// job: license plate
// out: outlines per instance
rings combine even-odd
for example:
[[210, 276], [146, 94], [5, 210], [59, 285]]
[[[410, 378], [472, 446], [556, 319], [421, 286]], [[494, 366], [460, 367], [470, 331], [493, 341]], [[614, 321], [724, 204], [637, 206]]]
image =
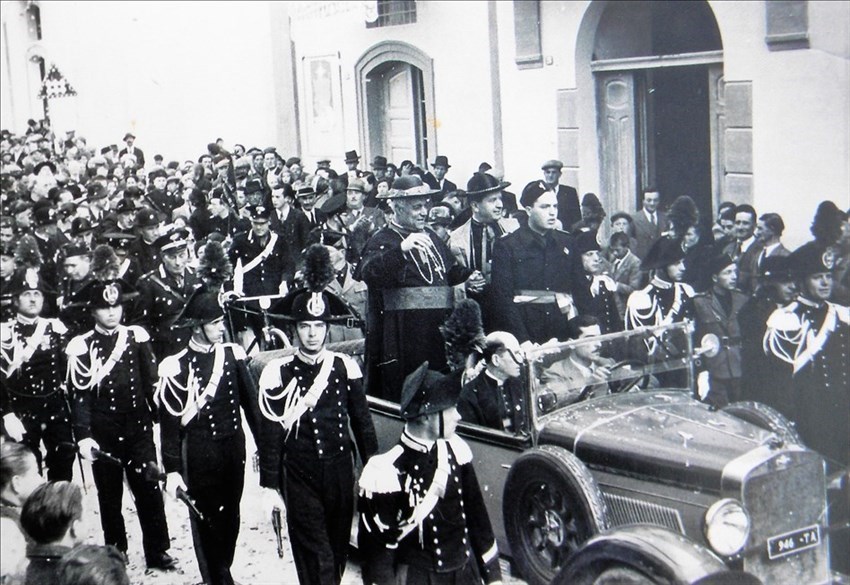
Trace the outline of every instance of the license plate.
[[769, 538], [767, 542], [768, 552], [768, 556], [771, 560], [798, 553], [805, 550], [817, 547], [821, 542], [820, 528], [818, 524], [782, 534]]

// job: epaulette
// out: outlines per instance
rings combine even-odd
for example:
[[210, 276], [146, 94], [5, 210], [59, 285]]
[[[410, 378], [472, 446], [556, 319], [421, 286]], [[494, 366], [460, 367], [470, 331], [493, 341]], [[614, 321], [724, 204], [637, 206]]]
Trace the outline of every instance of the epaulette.
[[186, 348], [177, 354], [166, 357], [160, 364], [158, 368], [158, 374], [161, 379], [166, 377], [171, 378], [178, 376], [181, 370], [180, 359], [186, 352]]
[[131, 325], [126, 328], [133, 334], [134, 340], [139, 343], [144, 343], [150, 341], [150, 336], [148, 332], [142, 327], [137, 325]]
[[794, 331], [799, 330], [802, 326], [799, 316], [794, 310], [798, 303], [791, 303], [790, 305], [776, 309], [768, 318], [766, 324], [769, 329], [773, 329], [779, 331]]
[[346, 375], [349, 380], [355, 380], [363, 377], [362, 371], [358, 363], [349, 355], [342, 353], [334, 353], [339, 357], [340, 357], [346, 369]]
[[12, 320], [0, 323], [0, 340], [3, 343], [10, 343], [13, 337], [13, 322]]
[[294, 359], [294, 355], [291, 355], [272, 360], [264, 367], [260, 375], [258, 384], [259, 390], [266, 390], [279, 387], [282, 382], [280, 376], [280, 368], [290, 363]]
[[399, 479], [400, 471], [395, 467], [395, 462], [404, 450], [400, 445], [396, 445], [386, 453], [372, 456], [362, 471], [359, 481], [359, 489], [369, 495], [376, 493], [380, 494], [400, 492], [401, 486]]
[[838, 319], [845, 324], [850, 324], [850, 307], [841, 305], [833, 304], [833, 308], [835, 309], [836, 313]]
[[79, 356], [83, 354], [88, 350], [87, 339], [92, 335], [93, 331], [89, 331], [88, 333], [74, 337], [68, 344], [66, 348], [66, 354], [70, 356]]
[[225, 343], [221, 344], [226, 348], [230, 348], [233, 352], [234, 356], [237, 360], [244, 360], [248, 357], [244, 349], [241, 345], [234, 343]]
[[457, 462], [462, 465], [471, 462], [473, 458], [472, 451], [466, 442], [459, 436], [456, 434], [450, 438], [448, 442], [451, 447]]
[[52, 331], [60, 335], [64, 335], [68, 330], [65, 324], [59, 319], [55, 318], [49, 319]]
[[646, 288], [641, 290], [633, 292], [629, 297], [627, 302], [627, 306], [635, 310], [644, 310], [649, 309], [652, 305], [652, 300]]

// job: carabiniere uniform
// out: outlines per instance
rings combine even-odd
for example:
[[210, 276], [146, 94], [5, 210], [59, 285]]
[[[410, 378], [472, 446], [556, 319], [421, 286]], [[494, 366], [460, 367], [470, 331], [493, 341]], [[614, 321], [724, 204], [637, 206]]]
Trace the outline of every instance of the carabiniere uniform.
[[[72, 436], [69, 406], [65, 394], [65, 359], [64, 348], [67, 329], [60, 320], [40, 317], [28, 318], [18, 314], [15, 318], [0, 325], [0, 363], [3, 367], [0, 388], [0, 411], [4, 414], [12, 412], [20, 419], [26, 431], [22, 442], [31, 448], [42, 466], [40, 444], [43, 439], [47, 451], [45, 459], [48, 481], [72, 480], [75, 450]], [[40, 280], [35, 269], [28, 269], [24, 275], [22, 286], [12, 286], [17, 290], [37, 290], [40, 286]]]
[[[141, 327], [120, 325], [112, 331], [107, 331], [98, 325], [92, 330], [71, 340], [66, 349], [68, 357], [68, 376], [74, 392], [73, 415], [77, 442], [92, 437], [103, 451], [122, 461], [122, 467], [97, 459], [93, 462], [92, 468], [97, 491], [105, 542], [126, 552], [128, 544], [122, 512], [124, 472], [134, 497], [143, 534], [143, 547], [149, 564], [167, 551], [170, 545], [161, 491], [158, 484], [147, 481], [144, 475], [145, 464], [157, 461], [152, 429], [155, 416], [154, 392], [157, 381], [157, 364], [151, 349], [147, 332]], [[125, 282], [117, 281], [93, 281], [87, 292], [90, 306], [96, 308], [126, 302]]]
[[[164, 360], [159, 367], [160, 382], [157, 391], [157, 399], [160, 405], [163, 466], [167, 473], [180, 472], [205, 521], [200, 522], [192, 515], [194, 547], [204, 581], [213, 585], [234, 583], [229, 569], [232, 565], [240, 524], [240, 502], [243, 490], [246, 454], [240, 407], [244, 410], [252, 434], [256, 437], [259, 417], [255, 386], [246, 366], [247, 357], [241, 346], [225, 342], [203, 346], [192, 339], [186, 348]], [[176, 326], [208, 323], [222, 317], [216, 294], [199, 289], [190, 299]]]
[[[354, 472], [351, 433], [354, 437], [361, 460], [366, 461], [377, 451], [377, 440], [362, 384], [362, 371], [351, 357], [322, 349], [317, 355], [307, 355], [302, 352], [270, 361], [263, 370], [259, 382], [259, 406], [263, 416], [260, 445], [260, 482], [262, 486], [281, 490], [286, 504], [288, 529], [299, 582], [303, 585], [312, 583], [339, 584], [345, 567], [354, 503]], [[334, 321], [333, 316], [350, 316], [343, 302], [330, 293], [297, 289], [285, 297], [278, 312], [292, 316], [292, 321], [315, 320]]]
[[[380, 559], [375, 546], [394, 551], [394, 569], [407, 566], [407, 583], [427, 583], [437, 585], [490, 583], [502, 580], [498, 548], [472, 461], [472, 450], [458, 435], [427, 441], [415, 437], [405, 428], [397, 444], [387, 452], [373, 457], [363, 470], [359, 482], [360, 538], [366, 559]], [[457, 403], [457, 385], [447, 381], [451, 378], [428, 370], [426, 362], [405, 380], [401, 408], [403, 417], [407, 420], [428, 412], [439, 411]], [[367, 566], [368, 582], [388, 583], [389, 577], [385, 561], [379, 561], [372, 567]]]

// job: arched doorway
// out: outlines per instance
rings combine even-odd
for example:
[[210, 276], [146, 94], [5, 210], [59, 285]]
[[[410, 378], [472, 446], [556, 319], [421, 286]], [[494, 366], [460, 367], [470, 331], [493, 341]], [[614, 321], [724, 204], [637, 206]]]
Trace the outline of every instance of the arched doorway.
[[361, 147], [368, 159], [381, 154], [397, 164], [407, 158], [426, 168], [429, 152], [436, 152], [434, 117], [433, 62], [427, 55], [409, 44], [398, 42], [385, 42], [372, 47], [360, 59], [355, 66], [357, 85]]
[[643, 192], [657, 189], [667, 205], [679, 195], [691, 195], [704, 218], [710, 218], [721, 194], [722, 184], [722, 43], [716, 20], [707, 2], [652, 2], [610, 2], [604, 6], [596, 29], [590, 66], [594, 77], [601, 172], [601, 189], [619, 209], [633, 209], [638, 206]]

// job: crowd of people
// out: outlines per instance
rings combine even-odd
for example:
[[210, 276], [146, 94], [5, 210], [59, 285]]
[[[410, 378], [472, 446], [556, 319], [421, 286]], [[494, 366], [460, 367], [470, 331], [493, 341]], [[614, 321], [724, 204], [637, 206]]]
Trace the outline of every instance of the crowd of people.
[[[246, 453], [243, 419], [258, 446], [260, 478], [269, 505], [284, 508], [300, 583], [339, 583], [344, 570], [355, 494], [354, 457], [366, 465], [360, 480], [360, 528], [364, 582], [389, 582], [403, 565], [410, 584], [447, 574], [460, 583], [499, 581], [498, 551], [473, 468], [471, 450], [453, 431], [460, 419], [514, 433], [527, 432], [521, 394], [508, 381], [519, 377], [523, 350], [539, 344], [691, 320], [697, 340], [712, 332], [720, 341], [718, 354], [704, 360], [698, 398], [718, 408], [746, 399], [767, 403], [795, 425], [805, 443], [825, 456], [831, 473], [845, 474], [850, 462], [850, 270], [850, 216], [831, 201], [821, 202], [811, 223], [812, 240], [792, 252], [783, 245], [784, 218], [744, 203], [722, 202], [715, 217], [702, 217], [688, 195], [644, 191], [637, 209], [607, 212], [601, 197], [560, 184], [563, 163], [549, 159], [516, 196], [500, 171], [482, 162], [461, 189], [448, 178], [448, 157], [436, 156], [428, 169], [376, 155], [367, 172], [356, 151], [345, 152], [346, 171], [337, 172], [323, 159], [310, 172], [298, 156], [284, 157], [274, 149], [210, 143], [196, 161], [169, 161], [158, 153], [148, 160], [129, 132], [118, 145], [94, 149], [73, 132], [55, 136], [47, 123], [31, 124], [25, 135], [0, 134], [0, 273], [2, 308], [3, 519], [12, 521], [23, 544], [4, 557], [4, 582], [59, 583], [86, 557], [108, 566], [128, 557], [121, 501], [126, 478], [141, 523], [147, 567], [174, 570], [162, 492], [192, 499], [192, 538], [204, 583], [233, 583], [230, 569], [238, 539]], [[79, 489], [72, 483], [77, 456], [92, 462], [105, 547], [73, 547], [73, 524], [81, 516]], [[365, 395], [398, 402], [407, 425], [395, 448], [380, 454]], [[264, 364], [256, 380], [248, 369], [254, 355], [278, 341], [297, 346], [296, 353]], [[362, 339], [363, 357], [329, 351], [328, 344]], [[451, 324], [458, 311], [472, 315], [473, 334]], [[481, 363], [474, 376], [462, 375], [471, 355]], [[588, 388], [605, 382], [588, 368]]]

